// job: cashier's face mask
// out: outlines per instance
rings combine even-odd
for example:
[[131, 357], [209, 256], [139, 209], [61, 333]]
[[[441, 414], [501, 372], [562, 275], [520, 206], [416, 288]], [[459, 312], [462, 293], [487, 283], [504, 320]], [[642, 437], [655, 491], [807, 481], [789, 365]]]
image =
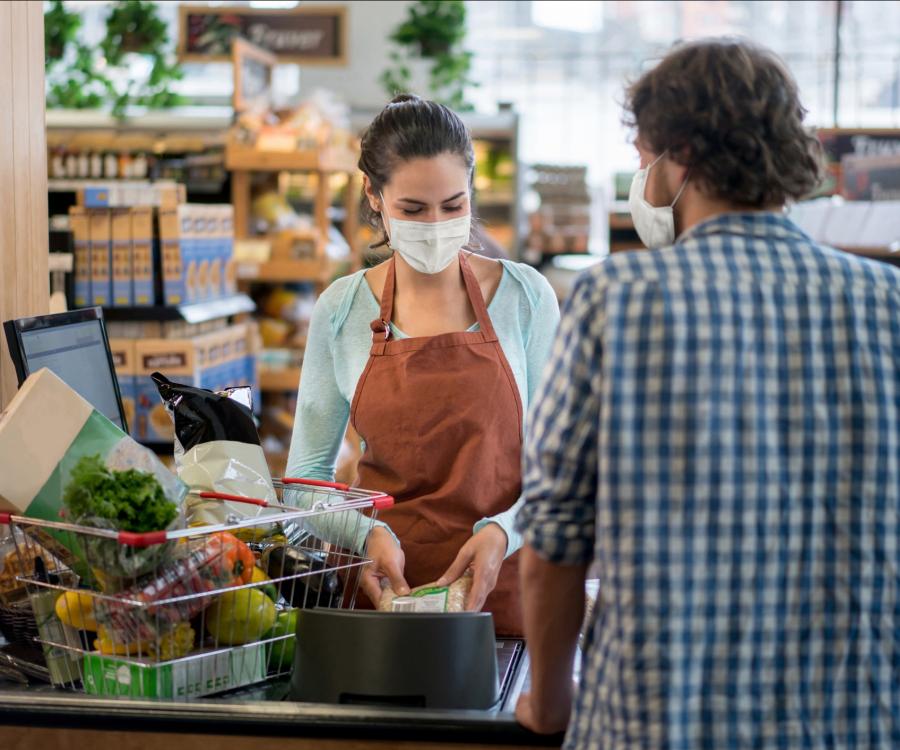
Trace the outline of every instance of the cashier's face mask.
[[646, 167], [637, 171], [634, 175], [629, 194], [629, 206], [637, 234], [647, 248], [655, 248], [667, 246], [673, 244], [676, 238], [673, 208], [680, 197], [687, 183], [687, 178], [682, 184], [672, 203], [668, 206], [654, 207], [645, 198], [646, 183], [650, 169], [662, 159], [666, 152], [662, 153], [650, 164]]
[[382, 194], [381, 199], [384, 212], [385, 225], [390, 226], [389, 239], [389, 246], [400, 254], [403, 258], [414, 270], [427, 274], [436, 274], [447, 268], [470, 237], [471, 214], [440, 222], [421, 222], [400, 220], [387, 216], [386, 203]]

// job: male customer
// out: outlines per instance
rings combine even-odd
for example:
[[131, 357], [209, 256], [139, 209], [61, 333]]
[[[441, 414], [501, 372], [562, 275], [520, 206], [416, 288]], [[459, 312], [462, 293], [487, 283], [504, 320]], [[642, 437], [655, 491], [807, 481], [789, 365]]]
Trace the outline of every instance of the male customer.
[[[820, 180], [818, 145], [804, 129], [796, 85], [782, 63], [769, 51], [738, 40], [711, 40], [680, 46], [628, 89], [627, 107], [642, 162], [629, 201], [637, 230], [651, 251], [615, 255], [579, 278], [563, 315], [556, 347], [532, 414], [525, 464], [522, 579], [526, 629], [532, 661], [532, 691], [519, 704], [519, 721], [541, 733], [568, 729], [566, 748], [900, 748], [900, 271], [817, 245], [783, 214], [785, 202], [808, 194]], [[585, 566], [594, 561], [600, 574], [600, 598], [587, 626], [580, 680], [572, 702], [571, 664], [583, 609]]]

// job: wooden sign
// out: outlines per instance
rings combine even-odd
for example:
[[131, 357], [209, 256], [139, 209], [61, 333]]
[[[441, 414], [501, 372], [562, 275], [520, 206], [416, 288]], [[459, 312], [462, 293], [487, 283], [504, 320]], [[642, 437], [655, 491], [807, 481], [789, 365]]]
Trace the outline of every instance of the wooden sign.
[[277, 61], [275, 56], [241, 38], [235, 38], [232, 42], [232, 55], [234, 80], [233, 109], [237, 112], [243, 112], [248, 110], [263, 111], [270, 109], [272, 96], [272, 82], [273, 70]]
[[178, 54], [181, 61], [196, 62], [230, 61], [232, 40], [240, 37], [274, 55], [279, 63], [294, 63], [306, 65], [345, 65], [347, 57], [347, 27], [346, 8], [342, 6], [300, 6], [290, 10], [262, 9], [230, 5], [226, 6], [180, 6], [180, 16]]

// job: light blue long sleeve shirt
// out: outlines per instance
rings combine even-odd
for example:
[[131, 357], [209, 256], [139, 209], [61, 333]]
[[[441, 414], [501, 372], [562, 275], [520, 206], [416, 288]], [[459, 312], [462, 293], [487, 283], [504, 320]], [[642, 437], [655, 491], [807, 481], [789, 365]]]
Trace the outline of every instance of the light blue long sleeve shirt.
[[[294, 428], [288, 461], [288, 475], [330, 481], [334, 479], [337, 457], [349, 419], [350, 406], [359, 380], [368, 360], [372, 339], [370, 323], [379, 316], [380, 305], [361, 271], [335, 281], [319, 298], [313, 311], [300, 383]], [[524, 264], [502, 261], [503, 271], [499, 285], [488, 307], [488, 312], [516, 381], [525, 415], [549, 356], [559, 319], [559, 310], [555, 294], [546, 279], [536, 270]], [[310, 530], [326, 540], [350, 546], [361, 552], [373, 523], [360, 515], [343, 513], [323, 516], [309, 523]], [[520, 505], [520, 499], [509, 509], [497, 515], [480, 520], [473, 529], [473, 534], [489, 523], [497, 523], [508, 536], [507, 557], [518, 550], [523, 542], [514, 522]], [[294, 492], [286, 501], [305, 504], [305, 498]], [[392, 335], [404, 339], [405, 334], [392, 325]]]

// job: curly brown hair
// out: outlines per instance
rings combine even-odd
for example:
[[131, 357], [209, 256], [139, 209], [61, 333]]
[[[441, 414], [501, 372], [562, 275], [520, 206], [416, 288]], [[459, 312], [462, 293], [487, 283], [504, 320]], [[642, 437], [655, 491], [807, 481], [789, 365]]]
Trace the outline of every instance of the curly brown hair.
[[801, 104], [796, 83], [782, 61], [773, 52], [744, 40], [724, 38], [678, 44], [657, 66], [644, 74], [627, 89], [625, 124], [635, 129], [642, 145], [657, 155], [667, 151], [671, 158], [690, 169], [690, 176], [708, 196], [743, 206], [757, 208], [783, 205], [787, 199], [799, 199], [811, 193], [822, 180], [822, 148], [817, 138], [802, 125], [806, 111]]

